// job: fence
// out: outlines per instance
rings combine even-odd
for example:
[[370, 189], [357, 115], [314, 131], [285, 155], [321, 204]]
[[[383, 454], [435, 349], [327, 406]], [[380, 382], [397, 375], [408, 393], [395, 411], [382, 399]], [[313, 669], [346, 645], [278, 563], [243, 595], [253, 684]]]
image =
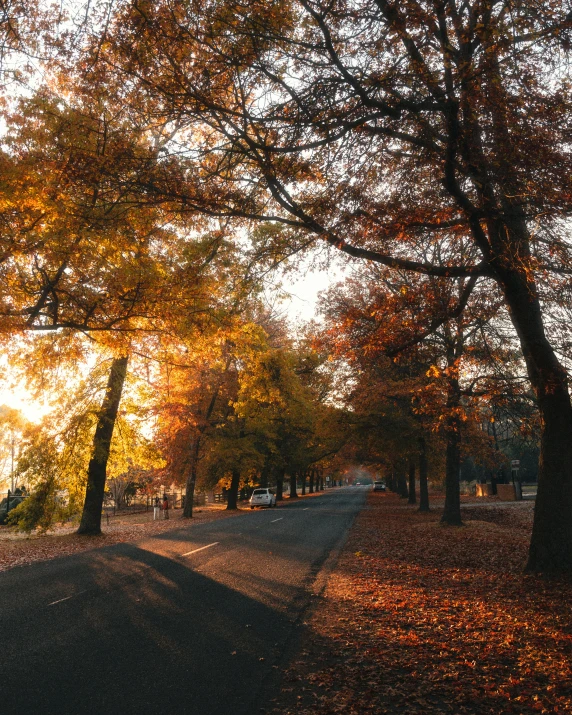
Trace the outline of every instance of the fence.
[[[181, 491], [163, 491], [152, 494], [137, 494], [130, 497], [128, 501], [117, 505], [109, 493], [105, 495], [103, 509], [104, 513], [113, 516], [120, 514], [122, 515], [139, 513], [152, 511], [155, 499], [157, 496], [162, 504], [165, 495], [169, 504], [169, 509], [178, 509], [184, 507], [185, 499], [185, 494]], [[193, 506], [205, 506], [207, 499], [206, 493], [194, 493]]]

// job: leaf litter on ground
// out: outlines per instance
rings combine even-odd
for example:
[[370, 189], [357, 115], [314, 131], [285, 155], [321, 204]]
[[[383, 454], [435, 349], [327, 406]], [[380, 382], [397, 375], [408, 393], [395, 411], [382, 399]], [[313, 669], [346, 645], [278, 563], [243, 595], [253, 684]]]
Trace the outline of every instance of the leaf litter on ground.
[[572, 585], [569, 579], [551, 579], [524, 573], [532, 523], [533, 503], [502, 503], [490, 500], [481, 506], [467, 505], [462, 510], [465, 527], [441, 526], [442, 501], [435, 500], [430, 514], [422, 514], [392, 494], [370, 493], [367, 507], [359, 514], [325, 590], [308, 615], [301, 649], [284, 675], [282, 690], [267, 710], [276, 715], [391, 713], [414, 714], [437, 713], [466, 714], [497, 713], [571, 713], [572, 707]]
[[173, 510], [169, 519], [153, 520], [152, 511], [111, 517], [108, 524], [104, 519], [102, 526], [102, 534], [98, 536], [81, 536], [76, 533], [77, 524], [58, 525], [46, 534], [35, 534], [27, 535], [16, 532], [14, 528], [0, 527], [0, 572], [19, 566], [23, 566], [31, 564], [119, 543], [137, 541], [145, 537], [190, 526], [194, 523], [225, 518], [245, 511], [227, 511], [224, 506], [214, 505], [195, 510], [192, 520], [182, 519], [182, 510]]

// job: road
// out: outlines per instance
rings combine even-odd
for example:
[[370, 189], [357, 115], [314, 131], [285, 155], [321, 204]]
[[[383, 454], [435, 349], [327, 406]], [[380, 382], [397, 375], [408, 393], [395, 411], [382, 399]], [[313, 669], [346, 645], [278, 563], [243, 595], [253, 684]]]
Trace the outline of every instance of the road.
[[257, 510], [219, 521], [193, 524], [137, 543], [120, 544], [0, 573], [0, 712], [4, 715], [65, 715], [167, 713], [213, 715], [251, 715], [258, 712], [278, 681], [278, 666], [296, 638], [297, 622], [311, 598], [311, 588], [330, 552], [340, 546], [357, 512], [362, 508], [368, 488], [342, 488], [273, 509]]

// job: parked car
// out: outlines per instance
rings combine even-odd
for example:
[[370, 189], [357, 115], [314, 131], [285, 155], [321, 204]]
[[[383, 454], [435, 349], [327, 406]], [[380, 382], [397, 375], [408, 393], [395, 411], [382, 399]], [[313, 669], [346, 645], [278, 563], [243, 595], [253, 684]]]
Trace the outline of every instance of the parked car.
[[373, 482], [373, 491], [386, 491], [386, 486], [384, 482], [379, 480]]
[[276, 496], [269, 488], [258, 488], [253, 490], [250, 500], [250, 508], [253, 509], [258, 506], [263, 507], [276, 507]]
[[7, 498], [3, 498], [0, 504], [0, 524], [5, 524], [8, 513], [18, 506], [26, 498], [25, 495], [18, 494], [10, 495], [9, 504]]

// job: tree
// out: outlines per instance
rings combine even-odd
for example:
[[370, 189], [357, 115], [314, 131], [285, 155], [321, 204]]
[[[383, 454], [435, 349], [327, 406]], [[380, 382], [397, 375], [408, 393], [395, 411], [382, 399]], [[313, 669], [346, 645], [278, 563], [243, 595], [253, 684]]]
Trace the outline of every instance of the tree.
[[[193, 0], [182, 5], [165, 0], [151, 4], [120, 0], [110, 11], [106, 3], [93, 3], [84, 24], [85, 42], [70, 47], [60, 58], [80, 94], [104, 87], [147, 137], [158, 131], [161, 139], [150, 159], [156, 170], [137, 174], [137, 189], [151, 201], [197, 215], [233, 217], [240, 221], [277, 221], [286, 227], [276, 234], [276, 255], [294, 253], [319, 239], [350, 256], [417, 273], [456, 278], [481, 276], [499, 287], [518, 335], [542, 422], [540, 479], [528, 568], [532, 570], [572, 570], [572, 414], [566, 372], [547, 334], [551, 329], [542, 301], [550, 277], [568, 288], [571, 257], [565, 222], [571, 207], [569, 120], [572, 95], [564, 59], [570, 57], [572, 20], [561, 2], [496, 0], [429, 2], [291, 0], [283, 2], [220, 0], [208, 4]], [[453, 254], [425, 262], [412, 254], [412, 247], [445, 234], [453, 246], [459, 237], [470, 238], [475, 250], [468, 261]]]
[[245, 433], [254, 435], [254, 443], [265, 459], [265, 468], [269, 473], [273, 473], [277, 483], [277, 499], [281, 498], [284, 475], [290, 476], [290, 498], [297, 498], [297, 476], [341, 448], [344, 440], [336, 429], [338, 413], [330, 406], [320, 403], [320, 394], [324, 398], [323, 388], [324, 378], [318, 374], [319, 358], [306, 346], [302, 345], [295, 348], [269, 349], [259, 354], [241, 377], [240, 388], [236, 405], [237, 414], [244, 419]]
[[[566, 373], [546, 335], [539, 285], [550, 275], [565, 275], [571, 264], [569, 247], [561, 222], [571, 209], [568, 125], [572, 95], [561, 58], [569, 55], [572, 22], [560, 2], [540, 0], [534, 4], [487, 0], [472, 3], [413, 0], [404, 5], [384, 0], [322, 2], [303, 0], [270, 5], [262, 0], [214, 2], [207, 8], [194, 1], [176, 9], [168, 0], [144, 8], [132, 3], [120, 4], [99, 62], [128, 77], [168, 122], [176, 117], [187, 123], [176, 149], [184, 147], [212, 180], [201, 189], [190, 172], [187, 186], [173, 183], [156, 194], [214, 214], [284, 222], [299, 247], [304, 231], [351, 256], [414, 272], [450, 277], [482, 276], [499, 287], [518, 335], [542, 419], [540, 478], [528, 569], [565, 572], [572, 569], [572, 415]], [[412, 242], [429, 242], [444, 232], [471, 238], [477, 252], [471, 262], [421, 262], [409, 256]]]
[[1, 430], [0, 443], [0, 484], [5, 484], [13, 493], [15, 486], [15, 466], [21, 450], [24, 438], [24, 434], [30, 426], [28, 421], [19, 410], [4, 405], [0, 405], [0, 426]]
[[[12, 120], [3, 157], [7, 169], [4, 196], [5, 230], [1, 239], [0, 326], [5, 337], [27, 331], [56, 331], [89, 333], [98, 343], [113, 348], [121, 362], [135, 350], [142, 334], [188, 332], [202, 314], [217, 311], [215, 303], [232, 270], [228, 270], [229, 253], [212, 268], [225, 241], [225, 231], [213, 221], [204, 232], [205, 223], [193, 222], [192, 228], [163, 207], [149, 206], [131, 191], [148, 175], [158, 149], [150, 139], [131, 125], [127, 112], [109, 102], [101, 91], [87, 99], [83, 94], [67, 95], [65, 101], [51, 89], [41, 87], [32, 97], [21, 100]], [[93, 435], [96, 441], [111, 428], [103, 442], [94, 443], [92, 469], [111, 447], [113, 410], [100, 410], [101, 423]], [[98, 532], [103, 487], [99, 484], [95, 501], [86, 500], [91, 532]], [[112, 365], [110, 379], [119, 388]], [[67, 85], [61, 79], [61, 94]], [[88, 533], [83, 524], [80, 533]]]
[[[375, 402], [393, 400], [398, 408], [392, 411], [402, 448], [394, 444], [391, 449], [400, 492], [414, 503], [414, 491], [405, 487], [406, 462], [412, 473], [412, 453], [424, 452], [424, 428], [443, 434], [446, 452], [446, 498], [442, 521], [448, 524], [461, 524], [459, 481], [463, 444], [465, 453], [471, 453], [471, 442], [477, 439], [481, 456], [486, 453], [478, 430], [470, 429], [471, 425], [480, 424], [484, 401], [500, 396], [507, 382], [500, 378], [498, 365], [510, 365], [506, 348], [502, 348], [493, 326], [500, 309], [499, 298], [469, 281], [458, 280], [454, 282], [432, 277], [388, 274], [386, 270], [373, 266], [368, 270], [359, 270], [342, 286], [330, 291], [323, 299], [322, 306], [326, 316], [326, 338], [333, 352], [355, 369], [353, 390], [360, 395], [352, 398], [358, 414], [369, 408], [368, 421], [378, 408]], [[419, 311], [419, 305], [424, 305], [423, 295], [430, 295], [432, 310]], [[413, 451], [407, 441], [419, 444]], [[423, 510], [429, 507], [424, 493]]]
[[107, 471], [107, 466], [113, 433], [126, 374], [128, 357], [115, 357], [112, 362], [105, 394], [98, 417], [93, 443], [93, 451], [88, 467], [85, 502], [78, 534], [96, 535], [101, 533], [101, 514], [104, 496]]

